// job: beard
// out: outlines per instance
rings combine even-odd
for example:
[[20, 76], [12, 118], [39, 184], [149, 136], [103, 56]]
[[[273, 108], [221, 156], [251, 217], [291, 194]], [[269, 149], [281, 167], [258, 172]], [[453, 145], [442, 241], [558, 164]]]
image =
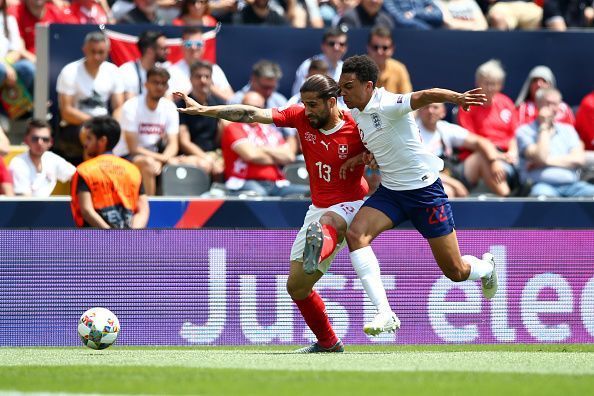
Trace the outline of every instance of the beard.
[[311, 117], [313, 118], [308, 118], [308, 119], [310, 123], [314, 128], [319, 129], [325, 125], [326, 125], [328, 121], [328, 117]]

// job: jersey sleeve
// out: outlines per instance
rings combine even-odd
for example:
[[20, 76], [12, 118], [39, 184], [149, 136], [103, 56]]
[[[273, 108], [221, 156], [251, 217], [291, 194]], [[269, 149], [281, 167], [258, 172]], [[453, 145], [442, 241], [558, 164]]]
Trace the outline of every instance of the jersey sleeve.
[[382, 112], [387, 118], [394, 119], [402, 117], [408, 113], [412, 112], [411, 103], [411, 93], [406, 94], [394, 94], [388, 95], [382, 100], [381, 107]]
[[278, 127], [287, 127], [294, 128], [298, 126], [299, 117], [304, 110], [303, 106], [297, 104], [286, 107], [272, 108], [272, 116], [274, 125]]

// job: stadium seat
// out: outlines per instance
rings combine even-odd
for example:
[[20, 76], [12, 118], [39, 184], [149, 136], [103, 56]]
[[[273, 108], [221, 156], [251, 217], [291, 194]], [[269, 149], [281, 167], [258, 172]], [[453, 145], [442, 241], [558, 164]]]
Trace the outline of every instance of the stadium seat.
[[286, 179], [290, 181], [291, 183], [296, 184], [309, 185], [309, 178], [306, 167], [304, 162], [299, 162], [295, 163], [289, 164], [284, 167], [284, 172]]
[[211, 179], [209, 175], [202, 170], [196, 167], [183, 165], [177, 165], [173, 166], [169, 165], [164, 167], [161, 176], [161, 194], [165, 196], [198, 196], [210, 189]]

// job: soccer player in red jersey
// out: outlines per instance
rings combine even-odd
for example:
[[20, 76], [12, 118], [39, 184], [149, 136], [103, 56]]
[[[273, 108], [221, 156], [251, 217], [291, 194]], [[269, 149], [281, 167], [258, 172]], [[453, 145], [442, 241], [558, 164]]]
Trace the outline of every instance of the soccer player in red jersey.
[[[305, 217], [304, 223], [292, 245], [290, 271], [287, 283], [288, 292], [300, 310], [307, 324], [316, 336], [317, 342], [296, 352], [303, 353], [340, 352], [344, 350], [343, 344], [334, 332], [328, 318], [323, 301], [313, 287], [328, 269], [336, 253], [346, 245], [344, 239], [348, 226], [363, 203], [368, 187], [363, 176], [364, 169], [363, 156], [366, 151], [361, 141], [357, 126], [350, 114], [339, 109], [337, 103], [339, 88], [335, 81], [327, 76], [318, 74], [308, 78], [300, 88], [302, 103], [283, 108], [263, 109], [243, 105], [203, 106], [179, 92], [174, 95], [185, 100], [186, 109], [178, 109], [181, 113], [219, 118], [237, 122], [273, 123], [279, 127], [292, 127], [298, 130], [307, 170], [309, 174], [312, 203]], [[355, 269], [374, 305], [391, 311], [381, 279], [379, 268]], [[391, 332], [400, 327], [397, 317]], [[273, 158], [275, 152], [271, 150], [266, 153]]]

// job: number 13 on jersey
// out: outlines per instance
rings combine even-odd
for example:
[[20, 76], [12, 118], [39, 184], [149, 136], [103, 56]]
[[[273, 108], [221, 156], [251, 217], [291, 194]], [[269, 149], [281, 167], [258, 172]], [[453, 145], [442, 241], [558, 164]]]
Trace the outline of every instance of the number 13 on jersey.
[[314, 164], [318, 167], [318, 177], [328, 182], [332, 181], [331, 180], [331, 166], [323, 163], [319, 161]]

